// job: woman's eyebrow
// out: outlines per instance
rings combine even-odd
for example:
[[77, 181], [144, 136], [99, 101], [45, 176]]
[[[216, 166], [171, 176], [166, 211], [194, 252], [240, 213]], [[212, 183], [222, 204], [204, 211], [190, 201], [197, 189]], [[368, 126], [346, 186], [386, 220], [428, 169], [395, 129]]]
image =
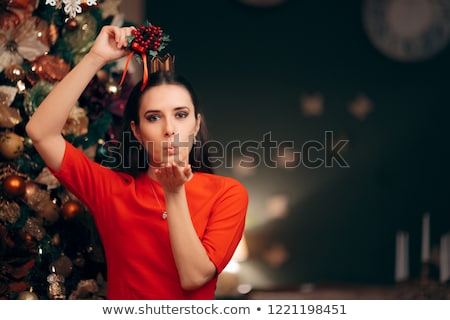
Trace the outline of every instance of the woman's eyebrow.
[[148, 113], [155, 113], [160, 112], [160, 110], [154, 109], [149, 109], [151, 110], [146, 110], [144, 114], [145, 115]]
[[[162, 110], [154, 109], [149, 109], [144, 112], [144, 116], [145, 115], [149, 113], [157, 113], [161, 111]], [[180, 107], [176, 107], [172, 110], [174, 111], [186, 110], [190, 109], [186, 106], [178, 106]]]

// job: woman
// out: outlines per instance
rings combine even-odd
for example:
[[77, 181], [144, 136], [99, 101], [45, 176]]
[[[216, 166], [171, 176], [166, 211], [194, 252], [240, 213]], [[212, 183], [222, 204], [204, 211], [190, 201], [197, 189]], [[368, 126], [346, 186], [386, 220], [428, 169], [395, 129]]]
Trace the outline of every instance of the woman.
[[[79, 150], [63, 139], [61, 132], [70, 111], [93, 76], [106, 64], [127, 55], [127, 38], [133, 29], [108, 26], [102, 29], [90, 51], [83, 58], [43, 101], [28, 123], [26, 129], [35, 147], [47, 165], [64, 186], [81, 200], [93, 214], [105, 251], [107, 265], [108, 299], [213, 299], [218, 275], [230, 260], [243, 233], [248, 202], [247, 190], [234, 179], [194, 170], [194, 165], [188, 161], [194, 158], [193, 141], [201, 129], [201, 115], [196, 108], [195, 99], [188, 85], [174, 76], [159, 74], [153, 76], [141, 92], [139, 83], [131, 95], [124, 116], [133, 136], [148, 156], [145, 167], [131, 168], [132, 174], [104, 167], [90, 160]], [[129, 163], [126, 158], [121, 166], [126, 167], [135, 162]]]

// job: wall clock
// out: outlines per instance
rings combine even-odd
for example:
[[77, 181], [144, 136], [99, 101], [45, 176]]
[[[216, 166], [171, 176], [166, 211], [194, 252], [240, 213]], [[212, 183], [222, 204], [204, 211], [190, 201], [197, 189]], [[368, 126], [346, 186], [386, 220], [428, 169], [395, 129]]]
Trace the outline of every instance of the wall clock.
[[370, 40], [377, 49], [390, 58], [401, 61], [418, 61], [427, 59], [438, 53], [448, 45], [450, 38], [450, 0], [365, 0], [363, 7], [363, 21], [365, 29]]

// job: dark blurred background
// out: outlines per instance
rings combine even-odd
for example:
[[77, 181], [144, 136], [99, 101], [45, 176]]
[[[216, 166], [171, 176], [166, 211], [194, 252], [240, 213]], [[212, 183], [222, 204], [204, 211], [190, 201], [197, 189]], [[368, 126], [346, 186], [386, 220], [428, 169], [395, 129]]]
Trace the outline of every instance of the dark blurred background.
[[[281, 288], [310, 283], [394, 284], [396, 233], [401, 230], [409, 233], [409, 278], [414, 279], [421, 275], [422, 216], [427, 212], [430, 216], [430, 261], [436, 262], [441, 236], [450, 231], [449, 136], [447, 130], [450, 112], [450, 48], [449, 43], [450, 17], [448, 1], [437, 1], [431, 6], [444, 5], [434, 13], [426, 5], [427, 1], [413, 1], [406, 8], [403, 1], [379, 1], [287, 0], [278, 5], [262, 7], [233, 0], [153, 0], [145, 2], [145, 13], [142, 18], [162, 27], [173, 38], [166, 51], [176, 55], [176, 70], [190, 79], [196, 89], [203, 107], [211, 139], [229, 147], [216, 173], [237, 177], [249, 190], [250, 200], [245, 238], [248, 250], [247, 259], [241, 263], [241, 280], [257, 288]], [[261, 162], [252, 168], [239, 168], [236, 164], [241, 160], [250, 161], [257, 153]], [[330, 165], [317, 165], [332, 155], [333, 147], [336, 155], [341, 155], [348, 167], [334, 158]], [[269, 135], [273, 144], [270, 156], [263, 147], [251, 143], [267, 142]], [[312, 142], [316, 147], [308, 156], [298, 153]], [[391, 33], [402, 32], [409, 42], [402, 44]], [[238, 143], [245, 148], [231, 150], [232, 143]], [[375, 40], [373, 30], [381, 40]], [[414, 48], [414, 41], [421, 44]]]

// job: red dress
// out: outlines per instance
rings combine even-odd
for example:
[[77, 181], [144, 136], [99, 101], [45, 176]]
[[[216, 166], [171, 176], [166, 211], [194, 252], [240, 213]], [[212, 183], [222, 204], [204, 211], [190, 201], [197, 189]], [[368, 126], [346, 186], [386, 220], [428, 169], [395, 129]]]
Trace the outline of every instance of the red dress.
[[[217, 276], [199, 289], [188, 291], [182, 290], [169, 241], [167, 220], [161, 219], [162, 211], [154, 196], [151, 186], [153, 184], [162, 207], [165, 208], [163, 192], [161, 186], [146, 174], [142, 174], [135, 178], [127, 174], [116, 172], [91, 160], [80, 150], [67, 142], [61, 169], [54, 174], [64, 186], [84, 203], [93, 215], [104, 247], [107, 265], [108, 299], [170, 300], [181, 299], [213, 299], [216, 287]], [[220, 273], [230, 260], [243, 234], [248, 203], [248, 193], [242, 184], [232, 178], [203, 173], [194, 173], [193, 177], [185, 186], [189, 210], [194, 227], [210, 259]]]

